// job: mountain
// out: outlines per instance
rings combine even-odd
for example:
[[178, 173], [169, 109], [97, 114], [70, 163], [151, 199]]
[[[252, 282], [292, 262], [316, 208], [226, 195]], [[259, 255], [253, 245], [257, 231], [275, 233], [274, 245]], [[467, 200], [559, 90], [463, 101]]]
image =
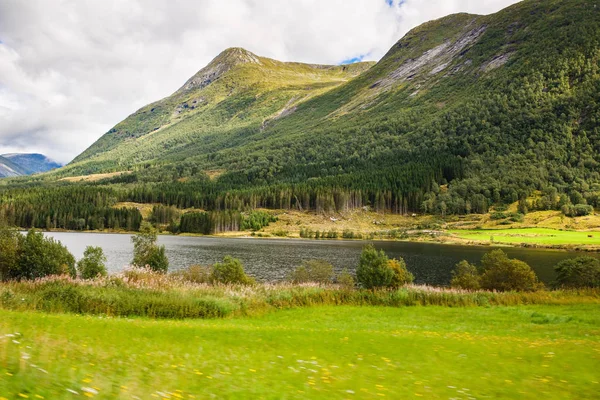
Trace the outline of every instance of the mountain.
[[126, 195], [132, 201], [153, 201], [218, 208], [258, 206], [338, 209], [365, 204], [395, 212], [420, 211], [444, 214], [486, 211], [490, 204], [514, 202], [540, 189], [565, 195], [564, 202], [600, 204], [600, 7], [589, 0], [525, 0], [492, 15], [455, 14], [417, 27], [396, 43], [376, 65], [324, 66], [280, 62], [260, 57], [240, 48], [226, 50], [169, 97], [142, 108], [117, 125], [71, 163], [56, 173], [58, 177], [122, 171], [130, 174], [106, 181], [141, 186]]
[[27, 174], [25, 170], [21, 167], [9, 159], [3, 156], [0, 156], [0, 178], [9, 177], [21, 176]]
[[9, 177], [13, 177], [27, 175], [50, 171], [61, 167], [61, 165], [53, 161], [41, 154], [32, 154], [13, 153], [9, 154], [0, 155], [0, 178]]
[[0, 156], [16, 165], [22, 170], [20, 175], [28, 175], [45, 172], [55, 169], [60, 168], [62, 165], [50, 159], [44, 155], [35, 153], [31, 154], [19, 153], [14, 153], [10, 154], [5, 154]]
[[122, 168], [128, 169], [135, 164], [153, 160], [166, 159], [174, 161], [204, 152], [205, 144], [243, 140], [249, 129], [264, 129], [271, 123], [293, 112], [298, 105], [345, 83], [370, 67], [373, 63], [360, 63], [347, 66], [332, 66], [286, 63], [258, 56], [242, 48], [230, 48], [218, 55], [211, 63], [196, 74], [171, 96], [142, 108], [117, 125], [73, 161], [69, 169], [79, 174], [112, 170], [116, 164]]

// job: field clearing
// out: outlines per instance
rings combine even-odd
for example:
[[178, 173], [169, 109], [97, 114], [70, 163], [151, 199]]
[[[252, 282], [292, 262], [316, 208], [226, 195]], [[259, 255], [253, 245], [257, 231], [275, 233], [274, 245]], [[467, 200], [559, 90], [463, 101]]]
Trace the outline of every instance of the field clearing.
[[520, 243], [549, 245], [569, 245], [592, 246], [600, 246], [600, 232], [596, 231], [565, 231], [543, 228], [523, 228], [519, 229], [496, 229], [474, 230], [450, 230], [448, 232], [462, 239], [472, 241], [491, 242], [493, 237], [493, 243], [522, 244]]
[[0, 311], [0, 398], [23, 398], [68, 399], [86, 396], [93, 398], [156, 398], [179, 399], [206, 398], [409, 398], [504, 398], [537, 399], [595, 398], [600, 387], [600, 305], [588, 305], [469, 308], [422, 307], [387, 308], [383, 307], [318, 307], [279, 311], [253, 318], [175, 321], [169, 320], [126, 319], [26, 312]]
[[59, 179], [59, 181], [76, 182], [95, 182], [100, 180], [105, 179], [126, 175], [131, 173], [131, 171], [119, 171], [121, 172], [106, 173], [94, 174], [77, 176], [67, 177]]

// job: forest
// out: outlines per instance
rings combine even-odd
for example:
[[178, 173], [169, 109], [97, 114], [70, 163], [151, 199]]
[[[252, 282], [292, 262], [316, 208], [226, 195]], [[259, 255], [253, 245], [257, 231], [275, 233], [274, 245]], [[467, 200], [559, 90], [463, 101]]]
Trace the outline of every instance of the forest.
[[[341, 67], [317, 69], [325, 84], [310, 79], [315, 67], [260, 58], [261, 64], [245, 64], [236, 57], [245, 50], [226, 50], [208, 66], [223, 65], [228, 72], [206, 87], [178, 91], [174, 95], [137, 111], [110, 131], [69, 165], [49, 174], [0, 181], [0, 211], [10, 223], [26, 228], [65, 229], [138, 229], [142, 217], [136, 208], [114, 208], [122, 202], [170, 206], [170, 216], [157, 216], [164, 223], [188, 227], [193, 231], [217, 231], [241, 226], [243, 214], [259, 208], [332, 213], [364, 208], [383, 213], [451, 215], [480, 214], [518, 202], [520, 215], [535, 210], [560, 210], [567, 216], [587, 215], [600, 207], [600, 10], [581, 0], [527, 0], [489, 16], [458, 14], [419, 26], [402, 38], [376, 65], [359, 65], [354, 72]], [[120, 171], [120, 175], [93, 181], [65, 182], [63, 177]], [[437, 58], [418, 64], [409, 76], [398, 75], [433, 49], [447, 49]]]

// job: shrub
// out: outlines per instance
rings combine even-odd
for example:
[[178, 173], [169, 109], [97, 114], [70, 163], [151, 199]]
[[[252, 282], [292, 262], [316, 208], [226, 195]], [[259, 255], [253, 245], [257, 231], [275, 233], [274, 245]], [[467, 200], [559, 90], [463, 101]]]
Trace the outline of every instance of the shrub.
[[57, 275], [68, 274], [74, 277], [76, 275], [75, 260], [72, 254], [58, 241], [56, 241], [52, 238], [46, 238], [43, 233], [30, 230], [25, 237], [21, 236], [19, 239], [19, 256], [17, 262], [9, 272], [9, 278], [16, 279], [34, 279], [51, 275]]
[[153, 270], [159, 272], [167, 272], [169, 265], [168, 259], [166, 255], [166, 250], [164, 246], [160, 246], [154, 245], [149, 251], [146, 256], [146, 264]]
[[600, 287], [600, 260], [589, 256], [584, 256], [559, 262], [554, 268], [557, 274], [555, 286], [566, 288], [591, 288]]
[[586, 216], [592, 214], [594, 210], [592, 206], [583, 204], [571, 205], [573, 204], [567, 204], [562, 207], [562, 213], [566, 216], [571, 217]]
[[100, 276], [106, 276], [107, 274], [105, 263], [106, 262], [106, 258], [101, 247], [87, 246], [84, 252], [84, 256], [77, 264], [77, 269], [80, 275], [84, 279], [91, 279]]
[[510, 220], [513, 222], [521, 223], [524, 222], [524, 215], [521, 213], [515, 213], [511, 214]]
[[306, 261], [292, 272], [290, 276], [290, 281], [293, 283], [303, 283], [312, 282], [324, 284], [332, 282], [334, 277], [334, 266], [327, 262], [322, 260], [309, 260], [311, 261]]
[[414, 281], [414, 275], [407, 270], [406, 263], [401, 257], [400, 259], [394, 259], [388, 260], [388, 266], [393, 270], [393, 276], [389, 287], [398, 288]]
[[509, 259], [507, 255], [501, 250], [493, 250], [483, 256], [482, 261], [483, 272], [481, 276], [481, 287], [488, 290], [507, 291], [532, 291], [538, 289], [540, 286], [536, 275], [529, 265], [522, 261], [514, 259]]
[[132, 237], [132, 241], [134, 245], [134, 256], [132, 262], [133, 266], [143, 267], [147, 266], [155, 271], [162, 272], [167, 272], [169, 263], [166, 255], [164, 246], [159, 246], [156, 244], [157, 240], [157, 231], [150, 223], [143, 222], [139, 233]]
[[212, 272], [209, 280], [214, 283], [233, 284], [238, 284], [249, 285], [254, 283], [254, 280], [250, 277], [246, 275], [241, 261], [230, 256], [225, 256], [222, 263], [216, 263], [213, 267]]
[[451, 281], [451, 287], [456, 288], [468, 290], [476, 290], [480, 289], [480, 278], [476, 267], [465, 260], [461, 260], [456, 266], [455, 269], [452, 273], [453, 277]]
[[185, 281], [195, 283], [206, 283], [210, 282], [211, 272], [212, 274], [212, 268], [208, 266], [193, 265], [183, 269], [177, 271], [173, 273], [174, 276], [179, 277]]
[[345, 229], [342, 234], [342, 237], [345, 239], [354, 239], [355, 237], [355, 235], [353, 231], [346, 229]]
[[277, 222], [278, 218], [267, 212], [263, 211], [253, 211], [246, 216], [242, 216], [241, 226], [240, 229], [243, 230], [248, 230], [257, 231], [267, 226], [272, 222]]
[[0, 280], [8, 280], [10, 277], [10, 271], [16, 270], [19, 254], [19, 249], [20, 239], [22, 236], [19, 232], [14, 229], [11, 229], [7, 227], [0, 227]]
[[497, 220], [504, 219], [508, 217], [505, 213], [501, 212], [495, 212], [491, 214], [490, 217], [493, 220]]
[[355, 280], [353, 276], [345, 269], [336, 277], [336, 282], [344, 288], [347, 289], [351, 289], [355, 287]]
[[363, 250], [361, 254], [359, 264], [356, 273], [358, 283], [365, 288], [370, 289], [390, 286], [391, 283], [394, 276], [394, 272], [388, 264], [388, 258], [383, 251], [384, 250], [378, 251], [371, 245], [367, 245]]

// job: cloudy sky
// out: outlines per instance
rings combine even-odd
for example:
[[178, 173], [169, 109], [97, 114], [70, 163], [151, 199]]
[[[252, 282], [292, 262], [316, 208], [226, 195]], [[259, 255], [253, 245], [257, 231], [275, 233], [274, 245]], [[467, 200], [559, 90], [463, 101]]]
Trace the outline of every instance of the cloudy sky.
[[118, 122], [142, 106], [169, 95], [225, 48], [240, 46], [261, 55], [286, 61], [337, 64], [359, 59], [377, 60], [410, 29], [426, 21], [457, 12], [489, 14], [517, 2], [515, 0], [182, 0], [0, 0], [0, 154], [11, 152], [41, 152], [60, 162], [67, 163]]

